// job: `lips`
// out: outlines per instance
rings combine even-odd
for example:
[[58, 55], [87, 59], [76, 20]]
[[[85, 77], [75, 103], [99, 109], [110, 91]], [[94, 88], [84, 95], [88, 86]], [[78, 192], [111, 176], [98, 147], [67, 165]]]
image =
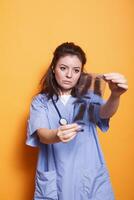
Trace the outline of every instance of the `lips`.
[[67, 81], [63, 81], [64, 84], [71, 84], [73, 82]]

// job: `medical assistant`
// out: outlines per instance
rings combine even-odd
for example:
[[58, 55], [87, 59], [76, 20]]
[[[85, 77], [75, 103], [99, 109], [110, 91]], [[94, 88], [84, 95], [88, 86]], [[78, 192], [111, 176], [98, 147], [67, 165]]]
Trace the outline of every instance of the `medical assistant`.
[[[61, 142], [52, 144], [45, 144], [41, 143], [37, 134], [36, 130], [40, 128], [57, 129], [59, 126], [59, 116], [55, 108], [51, 99], [48, 100], [45, 94], [39, 94], [34, 97], [31, 104], [30, 109], [30, 114], [28, 120], [27, 133], [27, 137], [26, 144], [35, 147], [39, 147], [39, 152], [35, 180], [35, 185], [34, 200], [104, 200], [115, 200], [114, 196], [113, 191], [111, 184], [109, 175], [100, 146], [96, 129], [97, 125], [104, 133], [108, 130], [109, 126], [109, 119], [100, 119], [99, 114], [99, 110], [100, 106], [105, 102], [99, 95], [89, 92], [80, 101], [76, 101], [76, 98], [71, 96], [65, 106], [59, 98], [56, 102], [56, 97], [54, 96], [55, 102], [62, 116], [67, 119], [68, 123], [80, 122], [84, 122], [81, 129], [74, 139], [66, 143]], [[85, 109], [81, 119], [78, 119], [77, 115], [79, 112], [82, 104], [87, 108]], [[92, 114], [90, 115], [90, 109], [92, 107]]]

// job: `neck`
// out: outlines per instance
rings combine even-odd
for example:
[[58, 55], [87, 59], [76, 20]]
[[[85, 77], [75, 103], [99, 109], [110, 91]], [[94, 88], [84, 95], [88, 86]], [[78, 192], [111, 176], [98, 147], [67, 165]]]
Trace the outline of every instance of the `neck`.
[[71, 94], [71, 90], [66, 90], [68, 91], [65, 90], [61, 90], [60, 93], [60, 95], [70, 95]]

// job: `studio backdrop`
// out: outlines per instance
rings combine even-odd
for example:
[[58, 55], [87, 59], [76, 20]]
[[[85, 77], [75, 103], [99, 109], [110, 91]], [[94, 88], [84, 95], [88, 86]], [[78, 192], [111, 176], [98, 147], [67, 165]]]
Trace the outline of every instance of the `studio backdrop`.
[[[98, 0], [94, 1], [88, 0], [60, 0], [56, 1], [52, 0], [0, 0], [0, 84], [0, 91], [1, 95], [0, 110], [0, 178], [0, 200], [32, 200], [34, 188], [34, 180], [38, 149], [29, 147], [25, 145], [27, 120], [31, 101], [33, 96], [38, 92], [38, 85], [41, 78], [48, 66], [54, 50], [60, 43], [67, 42], [74, 42], [82, 47], [87, 56], [86, 72], [99, 73], [118, 72], [123, 74], [127, 77], [129, 85], [129, 90], [121, 98], [121, 103], [118, 111], [115, 116], [111, 119], [110, 128], [107, 133], [102, 133], [99, 129], [98, 132], [104, 155], [110, 173], [111, 179], [115, 194], [117, 200], [134, 200], [134, 147], [134, 122], [133, 118], [134, 98], [134, 57], [133, 53], [134, 39], [134, 29], [133, 25], [134, 17], [134, 1], [130, 0]], [[110, 94], [107, 86], [104, 92], [104, 99]]]

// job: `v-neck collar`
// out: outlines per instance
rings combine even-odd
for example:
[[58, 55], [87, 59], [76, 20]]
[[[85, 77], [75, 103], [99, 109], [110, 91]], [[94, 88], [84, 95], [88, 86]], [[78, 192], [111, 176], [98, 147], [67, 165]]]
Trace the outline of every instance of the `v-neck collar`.
[[[55, 95], [53, 95], [53, 99], [57, 105], [58, 107], [60, 105], [61, 106], [65, 109], [67, 107], [69, 107], [67, 106], [74, 102], [74, 97], [71, 95], [65, 105], [61, 100], [59, 96], [57, 101], [57, 96]], [[49, 100], [52, 101], [52, 99]]]
[[65, 96], [65, 98], [68, 98], [66, 99], [65, 99], [65, 103], [64, 101], [64, 95], [60, 95], [62, 96], [59, 96], [59, 99], [61, 103], [65, 106], [67, 105], [69, 101], [72, 96], [71, 95]]

